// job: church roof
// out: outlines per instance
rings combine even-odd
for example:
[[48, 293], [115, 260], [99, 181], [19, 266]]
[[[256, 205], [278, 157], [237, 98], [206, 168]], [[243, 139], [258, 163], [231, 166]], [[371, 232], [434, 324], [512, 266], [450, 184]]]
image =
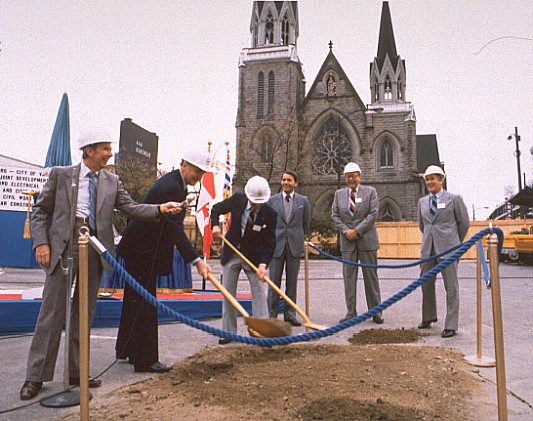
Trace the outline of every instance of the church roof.
[[[263, 7], [266, 2], [264, 1], [256, 1], [255, 3], [257, 4], [258, 14], [261, 15]], [[274, 3], [278, 14], [280, 13], [283, 6], [284, 1], [275, 1]], [[297, 1], [290, 1], [293, 12], [295, 16], [298, 16], [297, 9]]]
[[419, 173], [423, 173], [429, 165], [439, 165], [441, 161], [440, 160], [437, 141], [437, 138], [435, 134], [429, 134], [427, 135], [416, 135], [417, 147], [417, 166]]
[[377, 58], [378, 68], [381, 72], [386, 56], [388, 55], [394, 69], [396, 69], [399, 57], [397, 53], [394, 36], [389, 6], [388, 2], [384, 0], [383, 4], [380, 27]]

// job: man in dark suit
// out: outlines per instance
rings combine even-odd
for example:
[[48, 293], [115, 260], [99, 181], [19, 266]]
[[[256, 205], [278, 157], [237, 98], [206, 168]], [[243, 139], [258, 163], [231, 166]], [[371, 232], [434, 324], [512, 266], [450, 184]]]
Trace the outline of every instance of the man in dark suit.
[[[49, 178], [35, 204], [31, 224], [33, 246], [36, 252], [36, 259], [46, 272], [46, 277], [42, 303], [28, 357], [26, 380], [20, 392], [20, 399], [25, 400], [31, 399], [37, 395], [45, 381], [52, 381], [66, 309], [67, 286], [62, 267], [67, 265], [69, 254], [73, 259], [72, 274], [78, 273], [78, 251], [77, 232], [82, 225], [89, 226], [91, 234], [96, 236], [109, 251], [114, 252], [114, 241], [112, 223], [114, 208], [131, 218], [157, 221], [162, 213], [172, 213], [180, 210], [179, 204], [174, 202], [157, 205], [138, 204], [127, 193], [116, 175], [104, 169], [112, 154], [111, 139], [106, 132], [94, 131], [80, 136], [79, 147], [83, 152], [82, 161], [79, 165], [52, 168]], [[78, 287], [77, 283], [70, 314], [69, 372], [70, 384], [79, 385], [79, 346]], [[102, 271], [102, 263], [97, 253], [89, 247], [89, 326], [92, 322]], [[97, 379], [89, 379], [89, 387], [98, 387], [102, 382]]]
[[[281, 183], [282, 191], [269, 199], [268, 203], [278, 214], [276, 229], [276, 248], [269, 269], [270, 279], [280, 288], [283, 270], [285, 265], [286, 288], [285, 292], [288, 297], [295, 302], [297, 298], [297, 285], [301, 259], [304, 255], [304, 238], [310, 227], [310, 205], [307, 197], [295, 192], [298, 182], [298, 176], [296, 172], [288, 170], [282, 174]], [[279, 295], [269, 287], [268, 293], [269, 317], [277, 318], [279, 306]], [[285, 304], [284, 311], [284, 320], [288, 322], [293, 326], [300, 326], [301, 324], [296, 318], [295, 309]]]
[[[469, 219], [466, 206], [461, 196], [445, 191], [443, 187], [445, 176], [443, 169], [435, 165], [430, 165], [424, 175], [426, 186], [430, 194], [420, 199], [418, 206], [418, 216], [419, 228], [423, 235], [421, 247], [421, 260], [436, 255], [462, 242], [466, 236], [469, 226]], [[459, 287], [457, 274], [458, 262], [457, 260], [441, 272], [446, 292], [447, 313], [444, 328], [441, 335], [444, 338], [454, 337], [458, 328], [459, 306]], [[436, 276], [425, 282], [422, 286], [423, 299], [422, 312], [422, 323], [417, 327], [421, 329], [429, 329], [432, 323], [437, 321], [437, 315], [435, 285]], [[429, 261], [421, 265], [421, 274], [426, 273], [444, 259], [438, 258]]]
[[[379, 209], [379, 201], [376, 190], [372, 187], [360, 185], [361, 170], [358, 164], [351, 162], [345, 166], [344, 172], [347, 187], [336, 191], [332, 207], [332, 218], [339, 231], [340, 245], [343, 260], [373, 265], [377, 265], [377, 251], [379, 247], [378, 235], [375, 225]], [[357, 266], [343, 263], [343, 271], [347, 312], [341, 322], [356, 316], [356, 293], [358, 270]], [[380, 288], [376, 267], [362, 267], [367, 307], [371, 309], [381, 302]], [[380, 314], [373, 317], [373, 321], [378, 324], [382, 324], [384, 320]]]
[[[221, 256], [221, 262], [223, 270], [223, 286], [235, 297], [240, 270], [244, 270], [250, 283], [252, 298], [252, 313], [255, 318], [268, 318], [268, 312], [266, 294], [266, 288], [263, 280], [267, 272], [267, 267], [272, 258], [276, 244], [276, 238], [275, 234], [277, 214], [267, 203], [271, 193], [268, 182], [262, 177], [256, 176], [249, 179], [245, 187], [245, 194], [239, 192], [234, 194], [229, 198], [214, 205], [211, 212], [211, 222], [213, 239], [220, 238], [222, 232], [220, 226], [219, 217], [231, 212], [230, 226], [226, 238], [233, 245], [259, 269], [255, 273], [230, 247], [224, 244]], [[237, 322], [235, 310], [227, 299], [223, 300], [223, 315], [222, 326], [225, 331], [237, 332]], [[219, 344], [225, 344], [231, 342], [226, 339], [220, 339]]]
[[[186, 263], [196, 265], [199, 274], [205, 276], [210, 269], [198, 256], [185, 233], [183, 222], [185, 215], [185, 208], [183, 211], [171, 217], [161, 218], [160, 222], [129, 221], [118, 248], [118, 254], [124, 259], [126, 270], [145, 288], [153, 295], [156, 296], [156, 279], [158, 275], [168, 275], [172, 270], [175, 245]], [[128, 358], [136, 372], [152, 372], [159, 373], [171, 370], [173, 365], [159, 363], [157, 309], [145, 300], [128, 285], [126, 285], [121, 317], [116, 346], [116, 358]], [[143, 199], [143, 203], [157, 204], [167, 200], [181, 202], [185, 200], [187, 193], [187, 185], [196, 185], [206, 171], [212, 171], [207, 150], [190, 151], [183, 159], [179, 170], [175, 170], [159, 178], [150, 188]]]

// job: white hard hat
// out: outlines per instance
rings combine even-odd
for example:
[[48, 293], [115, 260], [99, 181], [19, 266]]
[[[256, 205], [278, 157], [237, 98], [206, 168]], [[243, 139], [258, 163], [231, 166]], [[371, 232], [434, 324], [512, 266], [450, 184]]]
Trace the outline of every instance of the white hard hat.
[[213, 172], [214, 170], [212, 165], [212, 161], [209, 153], [206, 149], [198, 148], [197, 149], [191, 150], [187, 152], [182, 156], [183, 160], [197, 167], [205, 172]]
[[269, 199], [271, 194], [270, 187], [267, 180], [265, 178], [258, 176], [254, 176], [247, 181], [245, 188], [245, 193], [250, 202], [259, 204], [266, 203]]
[[424, 178], [425, 177], [431, 174], [435, 174], [442, 175], [443, 178], [445, 178], [445, 174], [442, 168], [436, 165], [430, 165], [426, 170], [424, 174]]
[[99, 129], [95, 129], [81, 134], [79, 140], [79, 148], [80, 150], [90, 145], [107, 142], [113, 143], [113, 141], [107, 132]]
[[351, 162], [347, 164], [346, 165], [344, 169], [344, 174], [355, 172], [357, 172], [361, 173], [361, 170], [358, 164]]

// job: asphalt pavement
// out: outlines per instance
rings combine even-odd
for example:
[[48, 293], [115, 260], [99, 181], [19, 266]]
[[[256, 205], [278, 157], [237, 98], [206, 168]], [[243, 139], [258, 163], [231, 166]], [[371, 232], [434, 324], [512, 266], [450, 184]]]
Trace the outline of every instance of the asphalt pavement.
[[[524, 421], [533, 419], [533, 315], [531, 301], [533, 294], [533, 266], [502, 264], [500, 270], [508, 415], [509, 420]], [[28, 402], [19, 400], [19, 392], [23, 382], [31, 335], [0, 337], [0, 420], [18, 421], [59, 419], [70, 413], [79, 413], [79, 407], [55, 409], [39, 405], [39, 399], [63, 391], [63, 343], [60, 349], [54, 381], [46, 383], [37, 398]], [[453, 347], [460, 350], [465, 355], [474, 357], [477, 353], [476, 270], [474, 261], [462, 261], [459, 266], [461, 308], [458, 335], [449, 339], [440, 338], [445, 315], [444, 288], [439, 274], [437, 288], [439, 322], [433, 325], [428, 336], [417, 344], [423, 346]], [[100, 398], [124, 386], [136, 383], [154, 375], [146, 373], [135, 373], [131, 365], [124, 361], [115, 362], [114, 351], [117, 328], [96, 328], [91, 330], [91, 376], [101, 375], [102, 387], [90, 390], [93, 396], [90, 405], [91, 409], [97, 408]], [[309, 316], [313, 323], [329, 326], [336, 325], [345, 313], [341, 264], [333, 261], [311, 260], [309, 266]], [[168, 323], [160, 326], [160, 361], [174, 364], [209, 346], [218, 346], [218, 338], [182, 323]], [[327, 338], [320, 339], [319, 343], [348, 344], [347, 339], [360, 330], [375, 328], [392, 329], [416, 327], [421, 320], [421, 291], [418, 289], [384, 311], [385, 324], [379, 326], [369, 321], [353, 326]], [[29, 290], [43, 286], [44, 278], [42, 271], [35, 269], [0, 268], [0, 290]], [[388, 298], [419, 278], [418, 267], [403, 269], [380, 269], [379, 274], [383, 300]], [[484, 357], [494, 358], [494, 344], [491, 289], [482, 288], [482, 353]], [[485, 382], [487, 395], [476, 397], [494, 406], [494, 420], [498, 419], [497, 410], [496, 371], [494, 367], [471, 367]], [[304, 267], [302, 263], [299, 286], [298, 305], [305, 310]], [[360, 314], [366, 309], [362, 279], [358, 284], [358, 310]], [[238, 290], [244, 292], [249, 292], [247, 280], [242, 275]], [[202, 289], [202, 280], [193, 272], [193, 288]], [[392, 265], [409, 263], [404, 260], [382, 260], [378, 263]], [[216, 276], [221, 273], [219, 261], [210, 261]], [[221, 327], [221, 319], [203, 320], [209, 325]], [[239, 333], [246, 335], [245, 326], [239, 318]], [[305, 332], [303, 328], [293, 328], [293, 335]], [[214, 289], [208, 282], [208, 289]]]

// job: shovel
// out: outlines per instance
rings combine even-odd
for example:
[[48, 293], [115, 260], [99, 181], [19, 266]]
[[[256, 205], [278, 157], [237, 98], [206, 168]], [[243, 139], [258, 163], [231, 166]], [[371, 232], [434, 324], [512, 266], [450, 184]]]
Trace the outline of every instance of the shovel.
[[291, 327], [289, 323], [279, 321], [275, 319], [257, 318], [251, 317], [235, 298], [229, 292], [211, 273], [208, 273], [208, 278], [213, 284], [243, 317], [248, 328], [250, 335], [256, 337], [271, 338], [283, 336], [291, 336]]
[[[321, 330], [327, 328], [324, 326], [312, 323], [306, 313], [305, 313], [285, 294], [265, 275], [264, 279], [272, 289], [284, 299], [286, 303], [290, 305], [304, 320], [304, 325], [308, 328], [315, 330]], [[235, 247], [224, 237], [226, 236], [221, 236], [224, 242], [246, 263], [255, 271], [259, 269], [249, 260]]]

